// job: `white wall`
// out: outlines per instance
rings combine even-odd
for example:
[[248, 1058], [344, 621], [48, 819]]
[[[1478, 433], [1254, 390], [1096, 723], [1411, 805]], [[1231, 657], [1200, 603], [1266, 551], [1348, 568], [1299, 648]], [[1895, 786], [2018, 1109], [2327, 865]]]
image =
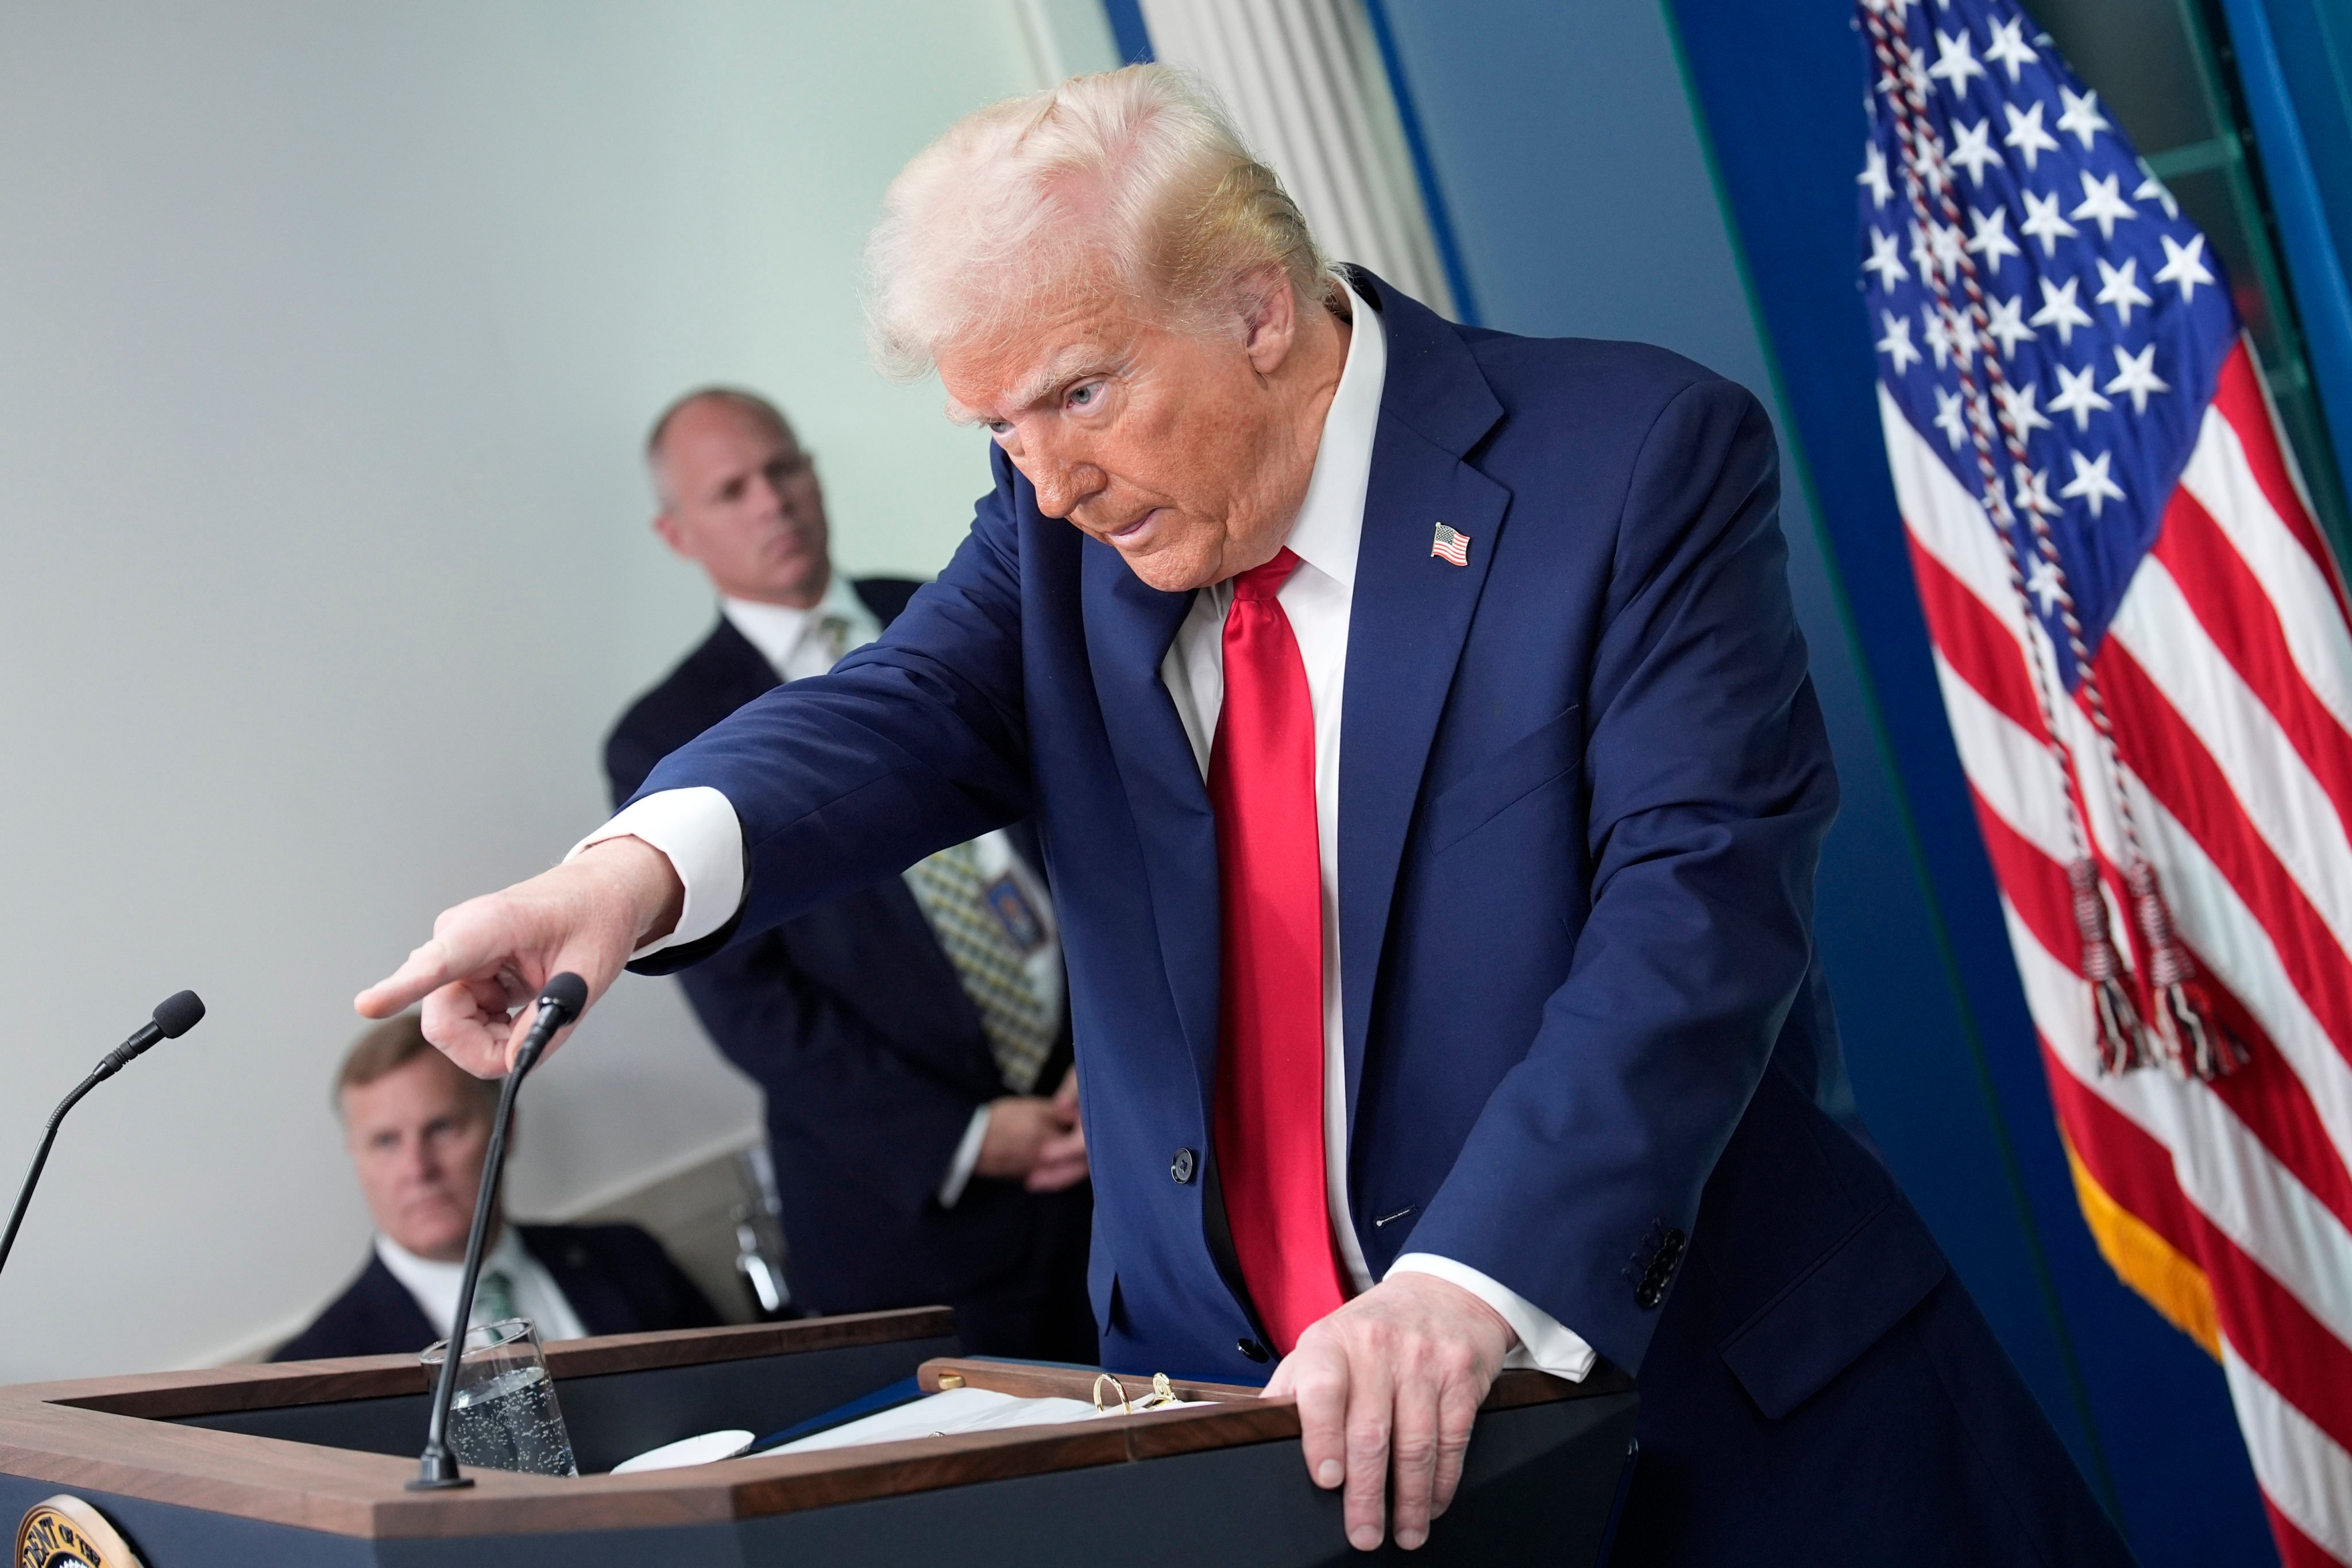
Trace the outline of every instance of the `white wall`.
[[[0, 1294], [0, 1382], [184, 1363], [236, 1352], [296, 1324], [358, 1266], [367, 1228], [324, 1099], [334, 1060], [358, 1027], [348, 998], [418, 942], [443, 904], [542, 868], [602, 814], [598, 742], [620, 706], [700, 637], [710, 609], [699, 580], [651, 541], [635, 447], [650, 414], [690, 383], [732, 378], [775, 394], [818, 457], [847, 568], [929, 574], [951, 549], [986, 479], [976, 437], [945, 425], [935, 388], [891, 388], [864, 366], [853, 292], [856, 252], [888, 175], [960, 111], [1038, 82], [1033, 0], [721, 0], [144, 5], [20, 0], [0, 12], [0, 1178], [12, 1184], [52, 1102], [172, 989], [198, 988], [211, 1017], [97, 1093], [69, 1121]], [[513, 1195], [524, 1212], [562, 1209], [751, 1131], [756, 1100], [699, 1037], [670, 983], [627, 980], [527, 1095]]]

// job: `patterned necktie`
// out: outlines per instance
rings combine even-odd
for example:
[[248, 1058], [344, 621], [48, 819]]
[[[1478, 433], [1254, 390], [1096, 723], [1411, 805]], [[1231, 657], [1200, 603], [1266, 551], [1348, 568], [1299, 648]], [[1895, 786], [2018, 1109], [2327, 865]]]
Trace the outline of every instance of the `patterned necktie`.
[[849, 649], [849, 624], [845, 618], [836, 614], [827, 613], [820, 617], [811, 632], [824, 650], [829, 665], [839, 662]]
[[473, 1326], [494, 1324], [519, 1316], [510, 1280], [503, 1271], [494, 1268], [485, 1269], [478, 1280], [471, 1320]]
[[1055, 1041], [1044, 1006], [1029, 977], [1024, 955], [989, 903], [988, 886], [979, 869], [976, 846], [967, 842], [932, 855], [910, 868], [909, 883], [978, 1013], [1005, 1085], [1016, 1094], [1031, 1093]]
[[1286, 548], [1267, 563], [1240, 575], [1223, 632], [1223, 694], [1208, 781], [1216, 820], [1221, 888], [1223, 983], [1213, 1131], [1220, 1181], [1238, 1263], [1263, 1324], [1279, 1352], [1287, 1354], [1306, 1328], [1343, 1303], [1347, 1294], [1330, 1227], [1326, 1186], [1321, 886], [1315, 784], [1314, 716], [1299, 645], [1275, 595], [1300, 563]]

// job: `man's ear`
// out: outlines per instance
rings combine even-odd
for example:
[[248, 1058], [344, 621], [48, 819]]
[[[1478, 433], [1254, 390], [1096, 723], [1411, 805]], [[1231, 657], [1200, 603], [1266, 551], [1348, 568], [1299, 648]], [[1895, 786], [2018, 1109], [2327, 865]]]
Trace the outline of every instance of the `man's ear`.
[[698, 559], [685, 544], [682, 526], [672, 509], [665, 508], [652, 521], [652, 528], [657, 536], [674, 553], [690, 561]]
[[1241, 284], [1244, 349], [1257, 374], [1270, 377], [1286, 362], [1296, 340], [1298, 322], [1297, 297], [1286, 272], [1271, 266], [1245, 278]]

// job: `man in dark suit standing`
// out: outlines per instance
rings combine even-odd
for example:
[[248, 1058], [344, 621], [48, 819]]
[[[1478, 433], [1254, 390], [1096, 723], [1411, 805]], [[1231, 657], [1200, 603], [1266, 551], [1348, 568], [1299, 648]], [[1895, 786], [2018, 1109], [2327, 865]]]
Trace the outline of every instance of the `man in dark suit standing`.
[[[1091, 1362], [1096, 1340], [1084, 1292], [1089, 1201], [1083, 1131], [1078, 1131], [1058, 934], [1039, 873], [1034, 836], [1024, 825], [965, 843], [814, 910], [682, 976], [689, 1000], [714, 1042], [763, 1088], [783, 1210], [788, 1281], [800, 1306], [829, 1313], [947, 1302], [969, 1351]], [[624, 715], [605, 744], [605, 763], [615, 803], [627, 799], [663, 757], [780, 683], [825, 673], [847, 652], [879, 637], [919, 584], [892, 578], [850, 581], [832, 570], [822, 487], [787, 422], [764, 398], [713, 387], [683, 396], [656, 422], [646, 454], [661, 510], [653, 525], [666, 544], [703, 569], [719, 597], [719, 621], [701, 645]]]
[[[334, 1097], [359, 1182], [377, 1231], [370, 1260], [359, 1277], [310, 1326], [277, 1351], [278, 1362], [418, 1352], [449, 1333], [499, 1086], [465, 1073], [428, 1044], [412, 1013], [371, 1029], [348, 1053], [338, 1076]], [[501, 1214], [476, 1293], [472, 1321], [478, 1324], [526, 1316], [544, 1340], [712, 1326], [720, 1321], [709, 1304], [651, 1236], [631, 1226], [509, 1225]]]

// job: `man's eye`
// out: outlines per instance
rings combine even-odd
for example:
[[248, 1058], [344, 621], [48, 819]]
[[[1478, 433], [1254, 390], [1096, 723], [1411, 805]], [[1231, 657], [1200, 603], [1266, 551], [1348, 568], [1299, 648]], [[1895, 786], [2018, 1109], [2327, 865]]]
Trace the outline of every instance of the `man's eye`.
[[992, 436], [1002, 437], [1010, 433], [1013, 427], [1008, 421], [999, 420], [985, 421], [985, 426]]
[[1100, 384], [1087, 384], [1071, 390], [1067, 395], [1067, 401], [1073, 407], [1090, 407], [1099, 398]]

